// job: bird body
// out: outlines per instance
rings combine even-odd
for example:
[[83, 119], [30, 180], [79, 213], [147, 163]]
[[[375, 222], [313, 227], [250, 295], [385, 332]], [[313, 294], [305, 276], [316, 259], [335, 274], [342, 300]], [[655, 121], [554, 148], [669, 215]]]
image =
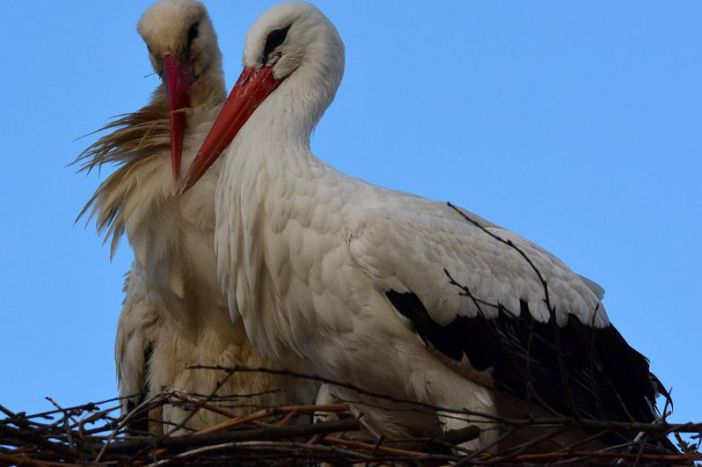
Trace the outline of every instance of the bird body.
[[[572, 271], [553, 255], [518, 235], [490, 223], [465, 210], [404, 193], [380, 188], [338, 172], [310, 153], [309, 134], [333, 99], [344, 69], [344, 48], [336, 29], [320, 11], [306, 3], [276, 5], [261, 16], [249, 30], [244, 51], [244, 70], [186, 176], [186, 187], [192, 187], [229, 143], [217, 188], [215, 243], [219, 275], [230, 302], [230, 312], [241, 316], [252, 341], [266, 355], [288, 368], [312, 372], [352, 386], [336, 385], [327, 392], [353, 402], [369, 430], [393, 437], [427, 432], [426, 421], [403, 416], [376, 395], [433, 406], [443, 431], [476, 423], [482, 430], [477, 445], [488, 447], [498, 436], [494, 421], [518, 414], [522, 419], [537, 411], [589, 419], [650, 422], [656, 418], [655, 399], [660, 387], [643, 356], [631, 348], [611, 324], [601, 302], [602, 288]], [[463, 410], [469, 417], [455, 417], [455, 410]]]
[[[443, 407], [461, 407], [495, 416], [493, 396], [485, 387], [495, 387], [490, 373], [476, 370], [459, 356], [448, 371], [446, 362], [454, 356], [427, 350], [427, 345], [417, 337], [414, 323], [395, 309], [386, 292], [416, 293], [437, 324], [447, 325], [460, 316], [477, 316], [478, 311], [445, 276], [444, 268], [470, 287], [481, 300], [502, 303], [518, 317], [522, 297], [541, 314], [534, 317], [548, 322], [548, 312], [542, 309], [543, 290], [535, 274], [517, 252], [505, 247], [444, 204], [379, 188], [343, 175], [303, 152], [290, 151], [291, 142], [272, 138], [262, 141], [255, 130], [256, 114], [237, 137], [229, 153], [218, 194], [218, 205], [237, 206], [223, 214], [228, 224], [218, 225], [216, 238], [220, 270], [224, 270], [249, 335], [260, 350], [288, 367], [311, 371], [336, 381], [354, 382], [367, 390], [379, 390], [395, 398], [422, 401]], [[519, 244], [548, 275], [546, 280], [553, 285], [559, 309], [580, 312], [584, 321], [605, 327], [607, 318], [596, 297], [586, 284], [557, 260], [517, 236], [479, 220], [484, 225]], [[420, 428], [392, 427], [383, 416], [375, 431], [406, 437]], [[496, 317], [496, 309], [486, 307], [487, 319]], [[346, 394], [347, 401], [359, 397]], [[557, 319], [568, 320], [565, 312]]]
[[[224, 403], [232, 413], [245, 413], [261, 405], [280, 404], [289, 400], [282, 392], [284, 379], [269, 374], [245, 373], [228, 376], [223, 372], [190, 369], [196, 365], [271, 367], [248, 342], [241, 322], [233, 323], [229, 316], [226, 298], [219, 287], [213, 243], [214, 233], [214, 193], [218, 172], [216, 167], [196, 189], [182, 195], [177, 184], [181, 159], [189, 165], [225, 97], [220, 55], [214, 31], [204, 6], [194, 0], [171, 0], [158, 3], [146, 11], [139, 24], [139, 30], [148, 46], [153, 68], [165, 78], [148, 105], [136, 112], [123, 116], [105, 128], [113, 131], [98, 140], [79, 157], [86, 171], [110, 162], [119, 166], [100, 186], [82, 212], [91, 209], [100, 230], [105, 230], [114, 250], [125, 231], [136, 256], [125, 283], [125, 298], [118, 326], [115, 355], [120, 393], [125, 413], [163, 391], [183, 391], [195, 396], [230, 396]], [[221, 420], [222, 416], [208, 410], [199, 410], [195, 415], [174, 405], [166, 405], [149, 416], [164, 423], [150, 423], [149, 432], [160, 432], [175, 429], [201, 429]], [[145, 420], [132, 424], [136, 431], [146, 431]]]

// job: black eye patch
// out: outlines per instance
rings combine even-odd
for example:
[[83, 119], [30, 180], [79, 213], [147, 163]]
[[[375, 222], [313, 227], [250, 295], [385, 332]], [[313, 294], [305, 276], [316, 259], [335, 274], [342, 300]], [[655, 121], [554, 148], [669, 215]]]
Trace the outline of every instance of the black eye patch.
[[287, 26], [287, 27], [280, 29], [275, 30], [270, 32], [266, 40], [263, 55], [263, 62], [265, 63], [270, 53], [283, 43], [285, 41], [290, 25]]
[[199, 22], [195, 22], [191, 27], [188, 33], [187, 41], [188, 45], [189, 46], [196, 37], [197, 39], [199, 32]]

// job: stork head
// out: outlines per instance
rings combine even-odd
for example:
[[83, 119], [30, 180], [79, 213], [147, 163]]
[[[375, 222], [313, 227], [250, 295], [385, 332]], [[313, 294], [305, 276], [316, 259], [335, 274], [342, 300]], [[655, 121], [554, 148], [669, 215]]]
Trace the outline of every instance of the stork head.
[[[342, 77], [344, 64], [344, 46], [335, 27], [315, 6], [302, 2], [279, 4], [265, 12], [250, 29], [247, 35], [243, 57], [243, 70], [204, 142], [185, 179], [185, 190], [192, 186], [205, 172], [234, 138], [257, 108], [278, 88], [295, 88], [311, 104], [303, 118], [310, 121], [309, 132], [333, 98]], [[281, 107], [280, 111], [287, 111]]]
[[162, 0], [146, 10], [138, 24], [137, 29], [147, 45], [152, 66], [164, 82], [168, 98], [171, 139], [171, 157], [174, 180], [178, 179], [180, 169], [186, 121], [185, 108], [198, 106], [224, 86], [221, 69], [221, 54], [218, 47], [216, 35], [206, 9], [201, 3], [195, 0]]

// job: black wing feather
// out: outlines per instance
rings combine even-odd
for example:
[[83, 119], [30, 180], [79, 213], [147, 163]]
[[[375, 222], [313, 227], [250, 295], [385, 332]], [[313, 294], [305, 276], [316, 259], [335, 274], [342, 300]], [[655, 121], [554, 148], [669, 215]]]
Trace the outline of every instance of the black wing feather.
[[419, 298], [413, 293], [401, 293], [391, 290], [385, 294], [397, 311], [410, 320], [417, 333], [435, 349], [452, 359], [459, 361], [465, 354], [474, 369], [490, 372], [494, 379], [496, 387], [526, 400], [533, 401], [560, 414], [579, 418], [599, 420], [651, 422], [657, 417], [655, 406], [656, 391], [646, 358], [630, 346], [613, 326], [595, 328], [582, 323], [571, 314], [565, 326], [558, 326], [553, 315], [548, 323], [537, 322], [532, 316], [526, 302], [522, 302], [519, 317], [500, 307], [496, 318], [458, 316], [445, 327], [433, 320]]
[[[136, 400], [130, 398], [127, 402], [127, 411], [130, 412], [145, 401], [150, 391], [149, 377], [151, 360], [153, 352], [153, 342], [148, 342], [144, 350], [144, 367], [143, 374], [144, 380], [141, 392], [136, 396]], [[138, 414], [127, 423], [127, 432], [133, 435], [141, 435], [148, 434], [149, 430], [149, 411]]]

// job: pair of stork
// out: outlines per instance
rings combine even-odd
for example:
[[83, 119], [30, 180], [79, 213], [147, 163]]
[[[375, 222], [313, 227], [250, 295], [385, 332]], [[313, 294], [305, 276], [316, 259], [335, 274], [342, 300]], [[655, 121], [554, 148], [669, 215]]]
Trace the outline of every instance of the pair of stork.
[[[336, 399], [351, 401], [369, 432], [390, 436], [425, 436], [474, 424], [482, 429], [472, 447], [490, 447], [500, 436], [497, 420], [553, 413], [585, 419], [649, 422], [657, 419], [656, 396], [665, 390], [650, 372], [647, 359], [630, 347], [609, 321], [601, 301], [604, 291], [538, 246], [461, 208], [377, 187], [333, 170], [309, 152], [310, 134], [334, 96], [344, 72], [344, 46], [335, 28], [317, 8], [307, 3], [283, 3], [265, 12], [248, 31], [243, 58], [244, 71], [226, 101], [217, 37], [204, 6], [195, 0], [164, 0], [147, 10], [138, 25], [154, 68], [163, 81], [147, 106], [106, 126], [110, 131], [80, 155], [86, 169], [115, 162], [119, 168], [103, 182], [87, 205], [115, 247], [125, 231], [135, 253], [118, 328], [116, 355], [120, 393], [125, 396], [141, 395], [124, 408], [165, 388], [200, 393], [258, 393], [257, 404]], [[218, 388], [219, 374], [187, 368], [197, 364], [264, 366], [317, 375], [352, 386], [323, 386], [266, 374], [240, 373]], [[419, 416], [398, 409], [376, 394], [436, 408]], [[159, 415], [168, 423], [180, 423], [188, 415], [172, 408]], [[213, 423], [212, 414], [203, 413], [188, 422], [195, 429]]]

